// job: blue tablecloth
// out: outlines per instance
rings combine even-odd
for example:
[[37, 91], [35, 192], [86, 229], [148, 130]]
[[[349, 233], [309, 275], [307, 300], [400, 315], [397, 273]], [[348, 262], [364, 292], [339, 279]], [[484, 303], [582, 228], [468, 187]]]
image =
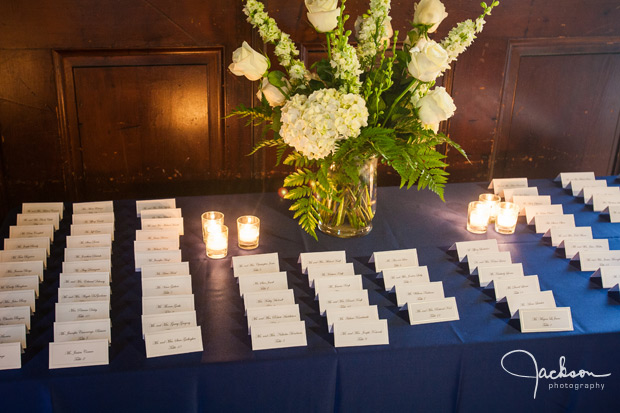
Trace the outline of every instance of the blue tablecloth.
[[[467, 204], [487, 190], [485, 183], [448, 184], [444, 203], [433, 193], [387, 187], [379, 189], [377, 211], [372, 232], [363, 238], [342, 240], [320, 234], [318, 243], [303, 232], [291, 218], [288, 202], [273, 194], [255, 194], [177, 198], [185, 221], [185, 234], [181, 239], [183, 260], [190, 263], [198, 322], [202, 329], [204, 352], [147, 359], [141, 332], [141, 274], [134, 272], [133, 243], [139, 224], [135, 211], [135, 201], [115, 201], [116, 235], [113, 247], [113, 276], [111, 305], [112, 341], [109, 366], [48, 370], [48, 343], [53, 340], [54, 309], [66, 235], [69, 231], [71, 204], [53, 243], [52, 250], [20, 370], [0, 371], [0, 404], [2, 411], [171, 411], [178, 412], [231, 411], [357, 412], [398, 411], [545, 411], [617, 411], [620, 379], [620, 299], [589, 280], [590, 272], [582, 272], [562, 258], [521, 217], [515, 235], [499, 235], [491, 229], [483, 236], [465, 231]], [[557, 306], [571, 306], [574, 332], [522, 333], [506, 312], [446, 250], [456, 241], [497, 238], [501, 250], [511, 251], [513, 262], [522, 262], [526, 275], [538, 274], [542, 290], [553, 290]], [[378, 306], [380, 318], [388, 320], [390, 345], [336, 349], [306, 278], [296, 261], [301, 252], [345, 250], [369, 293], [370, 304]], [[230, 265], [230, 256], [279, 252], [281, 270], [286, 271], [307, 330], [308, 347], [252, 351], [242, 302]], [[430, 281], [442, 281], [446, 296], [456, 297], [460, 321], [411, 326], [406, 312], [399, 311], [394, 294], [387, 293], [368, 260], [374, 251], [417, 248], [420, 264], [428, 266]], [[552, 203], [563, 205], [565, 214], [574, 214], [576, 226], [591, 226], [595, 238], [608, 238], [611, 249], [620, 249], [620, 224], [613, 223], [550, 180], [531, 180], [529, 186], [537, 186], [540, 194], [551, 195]], [[206, 259], [200, 228], [200, 213], [209, 210], [223, 211], [230, 229], [229, 258], [218, 260]], [[261, 246], [251, 252], [236, 248], [235, 218], [247, 213], [261, 217]], [[535, 398], [536, 379], [510, 375], [536, 376], [536, 369], [559, 370], [562, 359], [568, 372], [612, 373], [606, 377], [539, 379]], [[1, 236], [8, 237], [8, 225], [16, 223], [14, 212], [5, 220]], [[506, 357], [504, 370], [501, 359], [512, 350], [522, 350]], [[614, 178], [608, 177], [608, 185], [618, 185]]]

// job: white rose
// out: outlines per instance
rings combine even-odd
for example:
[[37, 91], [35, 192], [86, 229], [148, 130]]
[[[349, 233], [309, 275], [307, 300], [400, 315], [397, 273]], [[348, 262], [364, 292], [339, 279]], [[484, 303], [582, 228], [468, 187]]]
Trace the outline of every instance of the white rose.
[[338, 18], [340, 14], [340, 9], [338, 6], [338, 0], [305, 0], [305, 4], [308, 10], [307, 16], [310, 22], [315, 28], [319, 32], [323, 33], [332, 31], [338, 24]]
[[286, 100], [286, 96], [282, 92], [283, 90], [286, 94], [288, 91], [288, 87], [285, 86], [281, 88], [282, 91], [273, 85], [269, 82], [268, 78], [264, 77], [262, 81], [261, 87], [256, 95], [260, 101], [263, 95], [271, 107], [282, 106]]
[[267, 58], [263, 55], [255, 51], [248, 43], [244, 41], [241, 48], [236, 49], [233, 53], [233, 62], [229, 66], [229, 70], [234, 74], [238, 76], [245, 76], [252, 81], [259, 80], [268, 69], [269, 66]]
[[427, 82], [435, 80], [443, 70], [450, 68], [448, 63], [449, 57], [447, 51], [439, 44], [432, 40], [417, 43], [422, 47], [417, 45], [410, 50], [411, 57], [411, 61], [408, 66], [408, 70], [411, 75], [422, 82]]
[[428, 33], [433, 33], [439, 25], [448, 15], [443, 4], [440, 0], [420, 0], [420, 2], [416, 4], [413, 22], [414, 24], [418, 24], [433, 25], [428, 31]]
[[454, 115], [456, 108], [450, 95], [446, 92], [444, 87], [437, 87], [431, 91], [417, 102], [418, 112], [419, 118], [423, 125], [423, 126], [436, 132], [440, 122], [446, 120]]

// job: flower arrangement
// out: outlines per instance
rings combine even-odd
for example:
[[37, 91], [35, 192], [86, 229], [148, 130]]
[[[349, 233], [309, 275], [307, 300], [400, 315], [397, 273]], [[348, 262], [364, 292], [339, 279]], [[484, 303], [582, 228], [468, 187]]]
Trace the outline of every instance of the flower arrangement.
[[415, 5], [411, 28], [401, 40], [391, 26], [390, 0], [370, 0], [369, 11], [355, 21], [355, 46], [349, 43], [352, 33], [344, 28], [349, 16], [345, 14], [345, 0], [338, 5], [338, 0], [305, 0], [308, 20], [317, 31], [326, 35], [327, 58], [315, 63], [309, 70], [299, 58], [299, 52], [288, 34], [282, 32], [259, 0], [245, 0], [244, 12], [265, 43], [275, 45], [274, 53], [284, 71], [273, 69], [268, 58], [245, 43], [233, 53], [233, 61], [229, 68], [233, 74], [260, 82], [257, 96], [260, 102], [253, 107], [239, 106], [231, 115], [246, 117], [265, 126], [274, 135], [258, 143], [252, 153], [267, 147], [277, 147], [277, 160], [296, 169], [283, 182], [288, 189], [287, 198], [293, 201], [290, 208], [303, 229], [316, 238], [316, 228], [327, 222], [337, 227], [346, 223], [355, 228], [367, 228], [374, 215], [374, 198], [358, 172], [364, 164], [375, 159], [394, 168], [401, 178], [401, 187], [417, 184], [418, 189], [428, 188], [442, 197], [447, 177], [445, 156], [436, 150], [436, 146], [445, 144], [466, 155], [459, 145], [438, 131], [439, 123], [451, 117], [457, 109], [444, 87], [435, 87], [436, 80], [473, 41], [483, 28], [485, 18], [498, 3], [481, 3], [484, 12], [474, 21], [468, 20], [460, 23], [439, 43], [429, 37], [448, 14], [440, 0], [421, 0]]

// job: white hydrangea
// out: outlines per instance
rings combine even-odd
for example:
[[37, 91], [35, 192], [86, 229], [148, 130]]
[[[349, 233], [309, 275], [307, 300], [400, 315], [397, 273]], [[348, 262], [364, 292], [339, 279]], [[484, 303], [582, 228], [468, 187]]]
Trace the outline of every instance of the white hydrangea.
[[283, 107], [281, 113], [281, 121], [282, 125], [279, 132], [285, 142], [310, 159], [322, 159], [335, 151], [337, 141], [358, 137], [362, 128], [367, 126], [368, 112], [364, 99], [359, 95], [350, 93], [344, 94], [335, 89], [321, 89], [308, 96], [298, 94], [291, 97]]

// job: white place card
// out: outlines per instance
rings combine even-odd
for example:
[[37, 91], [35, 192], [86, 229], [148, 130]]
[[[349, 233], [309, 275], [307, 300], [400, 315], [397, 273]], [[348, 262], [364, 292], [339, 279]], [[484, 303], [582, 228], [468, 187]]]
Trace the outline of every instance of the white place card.
[[526, 223], [529, 225], [534, 225], [534, 217], [538, 215], [564, 215], [563, 206], [560, 204], [554, 204], [552, 205], [545, 205], [527, 206], [525, 209]]
[[184, 235], [184, 229], [183, 218], [141, 218], [141, 230], [176, 230], [179, 235]]
[[144, 315], [163, 314], [175, 312], [195, 311], [194, 296], [193, 294], [184, 295], [184, 296], [178, 295], [172, 296], [150, 297], [143, 297], [142, 302], [142, 314]]
[[98, 248], [107, 247], [108, 249], [112, 247], [112, 238], [111, 234], [98, 234], [94, 235], [71, 235], [66, 237], [66, 248]]
[[188, 328], [168, 330], [145, 334], [146, 354], [147, 358], [189, 353], [194, 352], [203, 352], [201, 328], [197, 326]]
[[62, 221], [64, 215], [64, 211], [65, 207], [63, 202], [36, 202], [34, 203], [22, 203], [22, 213], [26, 214], [49, 213], [57, 213]]
[[551, 238], [551, 245], [556, 247], [560, 245], [563, 240], [578, 240], [582, 241], [585, 240], [592, 239], [592, 231], [591, 227], [552, 227], [545, 233], [545, 237]]
[[54, 332], [54, 342], [82, 341], [87, 340], [106, 339], [110, 344], [111, 340], [111, 323], [109, 318], [105, 319], [95, 319], [78, 321], [62, 322], [54, 322], [53, 328]]
[[155, 218], [182, 218], [182, 212], [180, 208], [166, 208], [164, 209], [154, 209], [142, 210], [140, 214], [141, 218], [148, 218], [146, 219]]
[[504, 200], [507, 202], [513, 202], [513, 196], [535, 196], [539, 195], [538, 188], [536, 187], [522, 187], [520, 188], [513, 188], [504, 190]]
[[251, 331], [254, 327], [266, 324], [285, 323], [290, 323], [300, 321], [300, 316], [299, 307], [296, 303], [291, 305], [288, 305], [258, 308], [248, 308], [247, 312], [248, 334], [251, 335]]
[[310, 288], [314, 288], [314, 283], [317, 278], [336, 276], [355, 275], [353, 263], [342, 263], [340, 264], [313, 264], [309, 265], [307, 269], [309, 284]]
[[66, 288], [64, 287], [58, 288], [58, 303], [75, 302], [102, 301], [110, 301], [110, 286], [101, 286], [99, 287], [78, 287]]
[[304, 321], [297, 321], [290, 323], [282, 323], [258, 325], [253, 328], [251, 332], [252, 350], [261, 350], [294, 347], [307, 346], [306, 330]]
[[136, 241], [145, 241], [168, 240], [179, 240], [179, 236], [178, 231], [174, 230], [136, 230]]
[[601, 212], [607, 207], [613, 205], [620, 205], [620, 192], [614, 195], [606, 194], [593, 194], [592, 199], [593, 211], [597, 212]]
[[605, 251], [609, 250], [609, 243], [607, 239], [593, 239], [591, 240], [563, 240], [558, 248], [563, 248], [565, 252], [565, 258], [572, 258], [580, 251]]
[[520, 325], [522, 333], [535, 332], [546, 332], [569, 331], [573, 331], [572, 317], [570, 307], [555, 307], [557, 308], [541, 309], [525, 309], [519, 310]]
[[499, 265], [510, 264], [512, 263], [510, 251], [501, 251], [499, 252], [473, 253], [468, 254], [468, 265], [470, 272], [470, 274], [474, 274], [474, 272], [479, 265]]
[[168, 251], [173, 250], [177, 250], [181, 247], [177, 236], [177, 240], [165, 240], [143, 241], [134, 241], [134, 253], [143, 252]]
[[26, 326], [23, 324], [17, 324], [15, 325], [0, 325], [0, 344], [16, 342], [20, 343], [22, 349], [25, 349], [27, 344], [26, 341]]
[[377, 305], [345, 308], [331, 308], [326, 311], [326, 313], [329, 333], [333, 333], [333, 326], [334, 322], [344, 322], [375, 321], [379, 320]]
[[479, 265], [477, 270], [480, 287], [486, 287], [494, 280], [515, 278], [524, 276], [524, 272], [522, 263], [515, 263], [511, 264], [507, 264], [495, 266], [496, 265]]
[[42, 261], [29, 261], [25, 262], [16, 262], [4, 263], [0, 262], [0, 277], [7, 277], [27, 275], [37, 275], [40, 281], [43, 281], [44, 265]]
[[33, 314], [35, 311], [35, 290], [20, 290], [18, 291], [8, 291], [0, 292], [0, 308], [9, 307], [17, 307], [28, 306]]
[[143, 200], [136, 201], [136, 206], [137, 216], [141, 218], [141, 212], [144, 210], [172, 209], [176, 209], [176, 199], [170, 199]]
[[563, 214], [561, 215], [538, 215], [534, 217], [535, 232], [541, 234], [546, 233], [550, 228], [555, 227], [575, 227], [574, 215], [570, 214]]
[[380, 272], [385, 269], [407, 267], [419, 266], [417, 251], [414, 247], [413, 249], [409, 249], [386, 251], [374, 252], [370, 258], [369, 263], [375, 262], [375, 272]]
[[136, 271], [141, 271], [142, 266], [150, 265], [165, 264], [178, 263], [182, 262], [182, 257], [181, 250], [173, 250], [171, 251], [141, 252], [135, 253], [135, 267]]
[[379, 320], [357, 321], [335, 321], [333, 325], [334, 343], [334, 347], [349, 347], [375, 345], [389, 345], [389, 339], [387, 320]]
[[96, 201], [94, 202], [87, 202], [73, 203], [73, 214], [88, 214], [109, 213], [114, 213], [113, 201]]
[[71, 288], [74, 287], [84, 287], [105, 286], [109, 286], [111, 276], [109, 272], [91, 272], [89, 273], [60, 273], [59, 278], [59, 287]]
[[47, 255], [48, 257], [50, 254], [50, 238], [46, 237], [34, 237], [32, 238], [8, 238], [4, 239], [4, 250], [9, 250], [40, 249], [42, 248], [46, 249]]
[[455, 297], [447, 297], [442, 299], [431, 301], [413, 302], [407, 303], [407, 307], [410, 323], [410, 325], [416, 325], [441, 322], [455, 321], [460, 319], [457, 305]]
[[386, 291], [393, 292], [396, 285], [400, 284], [404, 285], [408, 285], [426, 283], [430, 282], [427, 266], [419, 266], [417, 267], [409, 267], [388, 269], [382, 270], [382, 276], [385, 288]]
[[443, 283], [440, 281], [435, 282], [431, 282], [423, 284], [415, 284], [411, 285], [396, 284], [395, 288], [398, 308], [399, 306], [402, 311], [406, 309], [405, 304], [424, 301], [433, 301], [443, 299], [444, 295]]
[[49, 343], [49, 369], [105, 365], [109, 364], [109, 352], [107, 339], [99, 339], [97, 340], [79, 341], [69, 342]]
[[347, 308], [352, 307], [367, 306], [369, 305], [368, 294], [368, 290], [359, 290], [355, 291], [325, 292], [319, 298], [320, 315], [325, 316], [326, 309], [333, 308]]
[[556, 182], [561, 182], [562, 188], [567, 188], [571, 182], [580, 181], [590, 181], [595, 179], [595, 175], [594, 172], [589, 171], [587, 172], [563, 172], [558, 175], [554, 180]]
[[47, 268], [47, 252], [45, 248], [34, 248], [32, 249], [16, 250], [0, 251], [0, 262], [43, 262], [44, 269]]
[[288, 289], [288, 284], [286, 272], [278, 272], [262, 274], [246, 274], [238, 277], [240, 294], [242, 296], [248, 292], [283, 290]]
[[583, 188], [582, 195], [584, 199], [584, 203], [587, 205], [593, 205], [593, 199], [594, 195], [616, 195], [620, 194], [620, 187], [615, 186], [611, 187], [603, 186], [605, 187], [587, 187]]
[[197, 326], [196, 315], [196, 311], [188, 311], [186, 312], [178, 312], [162, 314], [146, 315], [142, 315], [142, 327], [143, 335], [162, 331], [185, 328], [195, 327]]
[[0, 277], [0, 291], [12, 291], [31, 290], [35, 290], [35, 297], [39, 297], [39, 277], [36, 275], [26, 275], [24, 276], [4, 277]]
[[536, 292], [540, 292], [540, 287], [538, 277], [537, 275], [529, 275], [527, 276], [511, 279], [499, 279], [493, 281], [493, 286], [495, 290], [496, 301], [500, 302], [509, 297], [517, 295]]
[[50, 242], [53, 242], [54, 238], [54, 226], [50, 224], [51, 225], [35, 225], [13, 226], [9, 226], [9, 238], [27, 238], [46, 237], [50, 239]]
[[16, 225], [19, 226], [44, 225], [53, 225], [54, 230], [58, 230], [59, 226], [60, 216], [56, 213], [47, 213], [27, 214], [23, 214], [19, 213], [16, 217]]
[[507, 297], [507, 302], [510, 314], [514, 317], [517, 315], [518, 310], [523, 309], [550, 308], [556, 307], [556, 304], [552, 290], [542, 291], [511, 296]]
[[524, 217], [525, 213], [525, 208], [529, 206], [551, 205], [551, 197], [548, 195], [540, 195], [536, 196], [513, 196], [513, 202], [519, 206], [519, 215]]
[[268, 253], [264, 254], [257, 254], [241, 256], [236, 256], [232, 257], [232, 261], [233, 273], [236, 278], [240, 275], [251, 274], [270, 273], [279, 272], [280, 269], [278, 253]]
[[591, 276], [592, 279], [599, 278], [601, 279], [602, 288], [611, 288], [620, 283], [620, 265], [618, 266], [609, 266], [601, 267], [594, 272]]
[[30, 330], [31, 322], [31, 308], [28, 306], [19, 306], [17, 307], [10, 307], [0, 308], [0, 325], [9, 325], [24, 324], [28, 330]]
[[504, 196], [504, 190], [509, 189], [526, 187], [528, 186], [528, 182], [527, 178], [501, 178], [499, 179], [493, 179], [490, 183], [488, 189], [493, 189], [496, 195]]
[[102, 213], [97, 213], [75, 214], [72, 215], [72, 224], [80, 225], [97, 224], [114, 224], [115, 220], [114, 212], [104, 212]]
[[303, 274], [307, 274], [307, 270], [309, 265], [313, 265], [320, 264], [325, 265], [330, 264], [341, 264], [346, 263], [346, 253], [343, 249], [342, 251], [333, 251], [317, 252], [301, 253], [298, 260], [298, 263], [301, 263], [301, 269]]
[[572, 261], [580, 261], [580, 265], [581, 271], [595, 271], [602, 267], [609, 266], [620, 266], [620, 250], [612, 250], [610, 251], [587, 251], [579, 252], [573, 257]]
[[608, 205], [604, 210], [608, 215], [609, 213], [610, 222], [615, 223], [616, 223], [620, 222], [620, 205]]
[[76, 248], [65, 248], [64, 253], [64, 262], [75, 262], [94, 261], [111, 260], [111, 247], [98, 247]]
[[109, 260], [85, 261], [63, 262], [62, 265], [62, 273], [83, 273], [104, 272], [111, 273], [111, 261]]
[[192, 281], [190, 275], [179, 275], [175, 276], [142, 278], [142, 294], [144, 297], [175, 295], [187, 295], [192, 293]]
[[4, 344], [0, 344], [0, 370], [17, 369], [21, 368], [21, 347], [20, 343], [6, 343]]
[[160, 277], [173, 276], [179, 276], [190, 275], [188, 262], [180, 262], [178, 263], [163, 264], [147, 265], [143, 266], [141, 273], [142, 278]]
[[95, 320], [106, 319], [110, 317], [110, 303], [107, 301], [90, 301], [88, 302], [81, 302], [59, 303], [55, 303], [55, 318], [56, 322], [67, 322], [87, 320]]
[[341, 291], [346, 291], [363, 290], [361, 275], [351, 275], [349, 276], [341, 276], [323, 277], [315, 279], [315, 295], [319, 297], [323, 293]]
[[584, 197], [584, 188], [607, 187], [607, 180], [585, 180], [583, 181], [576, 181], [569, 183], [569, 187], [572, 191], [572, 195], [576, 197]]
[[498, 252], [498, 245], [496, 239], [488, 239], [486, 240], [467, 241], [461, 242], [457, 242], [450, 247], [449, 250], [457, 250], [458, 261], [462, 262], [466, 261], [467, 254], [472, 253], [494, 252]]
[[72, 224], [70, 229], [71, 235], [79, 236], [80, 235], [89, 235], [106, 234], [110, 234], [114, 242], [114, 223], [104, 223], [102, 224]]
[[250, 292], [245, 293], [243, 297], [244, 301], [244, 306], [246, 310], [250, 308], [260, 308], [276, 306], [290, 305], [295, 304], [293, 289], [288, 289], [281, 290]]

